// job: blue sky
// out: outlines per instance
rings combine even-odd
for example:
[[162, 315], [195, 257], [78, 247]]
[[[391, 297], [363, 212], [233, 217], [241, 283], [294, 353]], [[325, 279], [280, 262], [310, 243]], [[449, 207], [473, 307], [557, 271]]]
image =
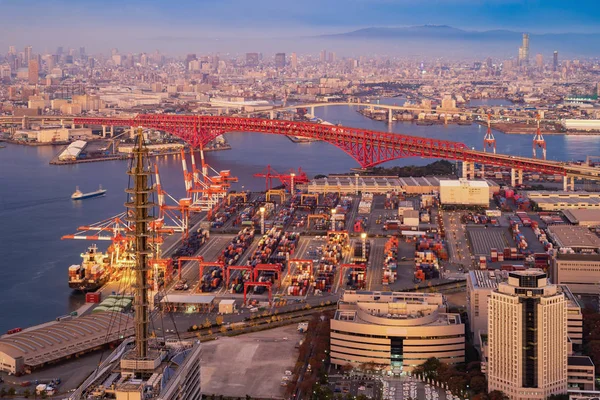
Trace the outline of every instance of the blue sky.
[[550, 32], [600, 32], [600, 0], [398, 0], [151, 0], [0, 0], [0, 8], [3, 22], [0, 26], [0, 45], [30, 43], [35, 46], [53, 48], [58, 42], [68, 46], [78, 46], [85, 41], [89, 47], [125, 47], [151, 41], [157, 38], [186, 41], [204, 38], [268, 38], [343, 32], [358, 28], [374, 26], [400, 26], [430, 24], [443, 24], [471, 30], [505, 29], [543, 33]]

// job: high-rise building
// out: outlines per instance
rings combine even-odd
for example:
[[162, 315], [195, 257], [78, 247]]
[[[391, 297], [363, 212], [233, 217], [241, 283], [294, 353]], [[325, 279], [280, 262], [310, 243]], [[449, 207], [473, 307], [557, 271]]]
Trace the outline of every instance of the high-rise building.
[[30, 59], [28, 63], [28, 83], [34, 85], [38, 83], [39, 75], [39, 63], [37, 59]]
[[539, 70], [543, 70], [543, 55], [541, 54], [536, 54], [536, 66]]
[[522, 41], [522, 45], [519, 49], [519, 55], [518, 59], [519, 61], [519, 65], [528, 65], [529, 63], [529, 34], [525, 33], [523, 33]]
[[489, 391], [499, 390], [505, 393], [512, 400], [528, 400], [545, 399], [553, 394], [567, 393], [567, 359], [568, 355], [567, 322], [567, 301], [556, 285], [549, 284], [545, 273], [539, 269], [530, 269], [525, 271], [509, 272], [508, 281], [499, 284], [497, 289], [492, 292], [488, 303], [487, 370]]
[[286, 63], [286, 58], [285, 53], [276, 53], [275, 56], [275, 64], [276, 68], [280, 69], [285, 67]]
[[246, 53], [246, 65], [250, 67], [254, 67], [258, 66], [259, 62], [259, 54], [257, 53]]
[[61, 46], [57, 47], [56, 53], [59, 57], [62, 56], [63, 52], [63, 48], [64, 47]]
[[290, 60], [291, 67], [293, 70], [297, 70], [298, 61], [297, 59], [297, 55], [294, 51], [291, 55]]
[[336, 60], [336, 53], [334, 52], [329, 52], [328, 57], [328, 62], [330, 63], [334, 63]]
[[554, 51], [553, 56], [553, 71], [555, 71], [555, 73], [558, 69], [558, 51]]
[[80, 47], [79, 49], [79, 53], [80, 57], [84, 57], [86, 54], [85, 47]]
[[327, 54], [326, 50], [321, 50], [320, 54], [319, 61], [322, 63], [326, 61]]
[[8, 54], [15, 55], [17, 54], [16, 47], [14, 46], [9, 46], [9, 49]]
[[29, 62], [32, 58], [32, 46], [26, 46], [24, 50], [24, 57], [23, 61], [25, 65], [28, 65]]

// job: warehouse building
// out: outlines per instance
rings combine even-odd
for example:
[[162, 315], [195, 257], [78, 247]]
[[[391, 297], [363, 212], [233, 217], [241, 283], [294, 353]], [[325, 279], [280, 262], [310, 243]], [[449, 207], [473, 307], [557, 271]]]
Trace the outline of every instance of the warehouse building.
[[[327, 177], [311, 180], [307, 185], [307, 189], [309, 193], [331, 193], [352, 194], [357, 192], [379, 194], [383, 194], [393, 192], [412, 195], [440, 193], [440, 182], [451, 178], [441, 176], [413, 177], [381, 176], [364, 176], [336, 175], [331, 175]], [[491, 180], [476, 181], [477, 182], [487, 182], [489, 189], [489, 198], [499, 191], [499, 185]]]
[[8, 372], [13, 374], [30, 372], [35, 369], [54, 363], [91, 351], [98, 349], [105, 345], [117, 342], [124, 338], [134, 334], [134, 326], [133, 319], [125, 314], [109, 312], [104, 312], [49, 324], [10, 335], [5, 335], [0, 338], [0, 371]]
[[375, 365], [377, 369], [395, 374], [411, 371], [431, 357], [435, 357], [448, 364], [464, 363], [465, 341], [465, 326], [459, 314], [447, 313], [446, 299], [442, 294], [390, 292], [345, 291], [339, 303], [334, 318], [330, 321], [331, 337], [331, 362], [339, 368], [349, 364], [355, 367], [365, 364]]
[[570, 209], [562, 211], [564, 215], [571, 224], [587, 227], [596, 227], [600, 226], [600, 210], [592, 209]]
[[567, 209], [600, 209], [600, 193], [577, 191], [579, 192], [550, 191], [545, 192], [527, 192], [527, 196], [533, 205], [535, 204], [545, 211], [561, 211]]
[[579, 294], [600, 294], [600, 238], [587, 228], [581, 226], [561, 225], [553, 225], [548, 228], [548, 236], [555, 244], [557, 248], [551, 262], [552, 281], [558, 284], [568, 285], [572, 292]]
[[488, 183], [485, 181], [478, 181], [462, 179], [457, 180], [444, 180], [440, 181], [440, 202], [444, 205], [467, 205], [482, 206], [489, 207], [490, 191]]

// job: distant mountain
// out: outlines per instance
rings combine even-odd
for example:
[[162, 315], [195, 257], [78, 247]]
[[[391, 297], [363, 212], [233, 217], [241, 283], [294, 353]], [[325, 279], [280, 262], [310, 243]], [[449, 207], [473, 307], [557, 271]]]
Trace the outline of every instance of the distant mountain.
[[[471, 47], [483, 44], [491, 44], [497, 51], [501, 49], [515, 53], [520, 45], [522, 37], [522, 32], [506, 30], [471, 31], [456, 28], [446, 25], [424, 25], [416, 26], [388, 28], [384, 27], [371, 27], [343, 33], [317, 36], [319, 39], [334, 40], [354, 40], [383, 42], [390, 41], [400, 41], [407, 45], [411, 43], [427, 43], [454, 42]], [[558, 33], [556, 34], [530, 34], [530, 46], [532, 53], [558, 50], [563, 54], [594, 56], [600, 56], [600, 33], [585, 34], [579, 33]]]

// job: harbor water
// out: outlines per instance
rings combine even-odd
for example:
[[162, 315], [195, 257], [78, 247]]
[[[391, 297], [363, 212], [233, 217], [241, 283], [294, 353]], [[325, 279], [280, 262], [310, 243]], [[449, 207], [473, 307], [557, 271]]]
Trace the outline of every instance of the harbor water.
[[[84, 302], [83, 296], [72, 293], [67, 284], [67, 267], [81, 261], [80, 254], [92, 243], [86, 241], [60, 240], [61, 236], [74, 233], [78, 226], [90, 224], [110, 217], [124, 211], [125, 189], [128, 184], [127, 161], [112, 161], [59, 166], [48, 164], [59, 148], [55, 147], [30, 147], [7, 144], [6, 148], [0, 150], [0, 218], [2, 222], [0, 233], [0, 269], [3, 275], [0, 281], [0, 307], [3, 311], [3, 317], [0, 321], [0, 332], [17, 327], [24, 327], [54, 319], [75, 309]], [[240, 179], [233, 189], [264, 190], [265, 180], [251, 176], [263, 170], [269, 164], [281, 174], [299, 166], [309, 175], [347, 172], [358, 165], [352, 158], [330, 144], [319, 142], [295, 144], [285, 137], [252, 133], [234, 133], [226, 136], [233, 150], [206, 153], [207, 162], [217, 170], [228, 169]], [[463, 142], [470, 147], [481, 149], [486, 128], [476, 124], [469, 126], [448, 125], [420, 126], [411, 123], [397, 122], [391, 123], [371, 120], [356, 112], [356, 107], [333, 106], [316, 109], [316, 116], [330, 122], [361, 128]], [[548, 158], [556, 160], [579, 160], [594, 152], [600, 139], [595, 136], [556, 136], [547, 136]], [[162, 156], [155, 159], [159, 165], [163, 188], [176, 198], [183, 197], [184, 189], [180, 156]], [[531, 135], [506, 135], [495, 131], [498, 152], [531, 157], [532, 141]], [[105, 196], [73, 202], [70, 197], [77, 185], [84, 192], [95, 191], [100, 183], [108, 191]], [[396, 160], [385, 165], [424, 165], [434, 160], [418, 158]], [[385, 99], [386, 104], [403, 104], [403, 99]]]

